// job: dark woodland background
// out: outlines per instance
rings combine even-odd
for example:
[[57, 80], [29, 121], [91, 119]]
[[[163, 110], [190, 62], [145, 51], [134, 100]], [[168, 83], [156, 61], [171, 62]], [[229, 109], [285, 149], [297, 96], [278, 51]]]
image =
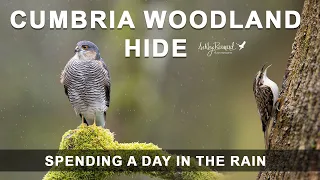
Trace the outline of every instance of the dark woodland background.
[[[1, 36], [0, 50], [1, 54], [0, 63], [0, 149], [56, 149], [64, 132], [77, 127], [80, 123], [65, 95], [59, 80], [61, 71], [73, 53], [77, 41], [86, 39], [95, 42], [100, 49], [102, 56], [109, 67], [112, 79], [111, 104], [107, 116], [107, 127], [116, 134], [116, 139], [121, 142], [151, 142], [165, 149], [264, 149], [263, 134], [252, 91], [252, 83], [256, 73], [265, 62], [273, 64], [267, 73], [280, 87], [296, 30], [274, 29], [269, 30], [253, 28], [249, 30], [231, 30], [227, 27], [221, 30], [211, 30], [209, 26], [200, 31], [187, 26], [179, 31], [171, 29], [167, 24], [163, 30], [146, 30], [142, 10], [182, 10], [187, 14], [198, 9], [206, 11], [209, 16], [210, 10], [222, 10], [228, 12], [235, 9], [237, 22], [245, 23], [251, 10], [257, 10], [263, 23], [266, 10], [281, 10], [284, 17], [284, 10], [294, 10], [301, 11], [303, 1], [257, 1], [251, 0], [231, 1], [203, 0], [195, 2], [190, 0], [162, 1], [131, 1], [127, 0], [97, 1], [35, 1], [12, 1], [2, 0], [0, 8]], [[49, 30], [49, 20], [46, 16], [46, 27], [41, 30], [33, 30], [29, 25], [21, 30], [15, 30], [10, 23], [10, 14], [16, 10], [23, 10], [27, 13], [31, 10], [70, 10], [85, 10], [89, 16], [90, 10], [102, 10], [106, 11], [115, 10], [118, 21], [123, 10], [129, 10], [137, 30], [126, 29], [120, 30], [93, 30], [89, 28], [82, 30]], [[162, 59], [124, 58], [124, 42], [126, 38], [136, 39], [159, 38], [170, 40], [174, 38], [187, 38], [187, 59], [174, 59], [169, 56]], [[245, 48], [230, 55], [214, 55], [207, 57], [205, 52], [198, 51], [199, 43], [215, 40], [225, 44], [247, 42]], [[0, 179], [40, 179], [46, 172], [29, 173], [15, 172], [7, 173], [1, 172]], [[254, 179], [257, 173], [230, 173], [230, 179]], [[141, 180], [149, 177], [139, 176]], [[129, 177], [121, 177], [117, 179], [126, 179]]]

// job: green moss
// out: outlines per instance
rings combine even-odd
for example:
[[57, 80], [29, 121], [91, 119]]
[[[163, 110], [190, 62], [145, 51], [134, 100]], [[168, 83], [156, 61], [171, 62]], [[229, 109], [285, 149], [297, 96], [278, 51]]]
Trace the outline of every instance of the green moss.
[[[62, 138], [59, 149], [61, 150], [58, 154], [63, 155], [66, 151], [62, 150], [122, 150], [124, 151], [117, 151], [117, 155], [121, 156], [123, 160], [127, 159], [133, 152], [124, 150], [157, 150], [154, 155], [166, 156], [171, 155], [152, 143], [139, 143], [135, 142], [131, 143], [120, 143], [114, 140], [114, 136], [109, 130], [94, 126], [79, 126], [78, 129], [66, 131]], [[154, 177], [165, 179], [200, 180], [208, 180], [221, 179], [222, 175], [216, 172], [211, 171], [206, 167], [198, 167], [194, 158], [191, 163], [191, 168], [195, 170], [191, 172], [185, 171], [180, 171], [179, 173], [171, 160], [165, 172], [159, 171], [146, 171], [140, 173]], [[71, 167], [74, 168], [79, 168], [74, 171], [57, 171], [57, 167], [53, 167], [44, 177], [43, 180], [87, 179], [93, 179], [97, 180], [108, 179], [113, 176], [122, 174], [131, 175], [135, 173], [128, 171], [117, 172], [119, 171], [95, 171], [93, 166], [92, 169], [81, 167]], [[138, 158], [146, 152], [150, 155], [150, 151], [134, 151], [140, 154], [135, 154], [136, 161], [139, 162]], [[172, 160], [177, 157], [171, 156]]]

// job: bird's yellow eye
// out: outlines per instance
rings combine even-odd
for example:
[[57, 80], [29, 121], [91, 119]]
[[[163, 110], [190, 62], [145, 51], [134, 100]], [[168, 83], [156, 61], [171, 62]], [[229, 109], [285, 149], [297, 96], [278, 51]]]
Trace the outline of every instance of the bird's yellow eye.
[[88, 49], [88, 46], [86, 45], [82, 45], [82, 47], [84, 50]]

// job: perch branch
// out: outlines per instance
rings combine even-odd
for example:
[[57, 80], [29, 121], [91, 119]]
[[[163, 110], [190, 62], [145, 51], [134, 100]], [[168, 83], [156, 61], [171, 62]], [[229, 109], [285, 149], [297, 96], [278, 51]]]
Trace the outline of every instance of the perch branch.
[[[135, 142], [131, 143], [120, 143], [114, 140], [114, 136], [108, 129], [104, 129], [100, 127], [90, 126], [79, 126], [79, 128], [74, 130], [70, 130], [63, 135], [62, 140], [60, 144], [59, 150], [64, 153], [64, 150], [157, 150], [158, 154], [157, 155], [171, 156], [172, 159], [176, 158], [176, 156], [171, 155], [152, 143], [139, 143]], [[149, 176], [154, 177], [165, 179], [197, 180], [213, 180], [222, 178], [222, 174], [212, 171], [206, 167], [201, 167], [197, 166], [195, 159], [193, 159], [189, 168], [191, 168], [195, 171], [176, 171], [173, 164], [169, 164], [168, 171], [151, 171], [139, 172]], [[43, 180], [73, 179], [108, 179], [114, 176], [122, 174], [131, 175], [136, 172], [125, 170], [120, 172], [118, 171], [95, 171], [94, 169], [89, 171], [83, 171], [82, 167], [74, 167], [79, 169], [79, 171], [75, 170], [71, 171], [60, 171], [54, 168], [58, 167], [54, 167], [44, 176]], [[121, 156], [123, 158], [128, 158], [131, 151], [117, 151], [117, 155]], [[142, 154], [135, 154], [135, 156], [139, 156]], [[136, 151], [139, 153], [144, 151]]]

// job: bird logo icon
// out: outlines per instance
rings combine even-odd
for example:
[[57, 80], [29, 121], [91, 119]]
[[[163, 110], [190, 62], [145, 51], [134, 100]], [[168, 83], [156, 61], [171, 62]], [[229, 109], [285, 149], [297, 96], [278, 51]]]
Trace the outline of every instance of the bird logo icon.
[[243, 41], [242, 44], [235, 43], [239, 46], [239, 51], [243, 49], [246, 43], [246, 41]]

